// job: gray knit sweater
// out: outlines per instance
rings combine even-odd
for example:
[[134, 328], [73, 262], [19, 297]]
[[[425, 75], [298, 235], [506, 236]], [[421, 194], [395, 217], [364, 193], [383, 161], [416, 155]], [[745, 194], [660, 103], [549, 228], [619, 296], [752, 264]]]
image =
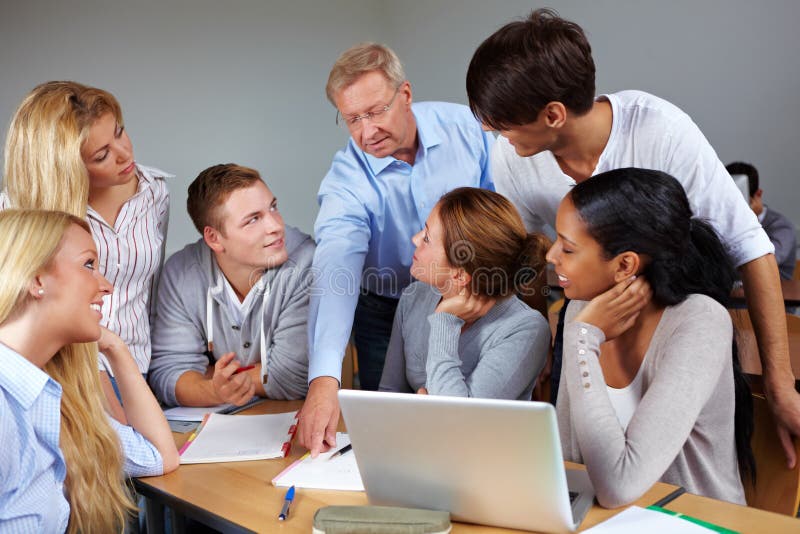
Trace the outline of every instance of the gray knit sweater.
[[643, 396], [625, 432], [621, 426], [609, 399], [598, 356], [600, 344], [606, 341], [603, 332], [592, 325], [572, 321], [587, 302], [570, 301], [565, 320], [563, 363], [557, 409], [564, 459], [586, 464], [600, 504], [606, 507], [618, 507], [636, 500], [658, 481], [681, 485], [693, 493], [741, 504], [745, 502], [738, 466], [734, 436], [734, 388], [731, 351], [732, 325], [727, 310], [709, 297], [691, 294], [683, 303], [666, 308], [652, 338], [643, 367]]
[[486, 315], [478, 320], [462, 333], [463, 320], [449, 313], [434, 313], [442, 296], [433, 287], [421, 282], [415, 282], [406, 289], [398, 305], [379, 390], [384, 391], [414, 392], [425, 385], [431, 395], [530, 400], [535, 380], [543, 367], [549, 346], [550, 334], [548, 323], [542, 316], [515, 297], [500, 300]]
[[[313, 239], [293, 227], [286, 226], [285, 239], [289, 259], [281, 266], [267, 270], [261, 280], [268, 294], [254, 286], [244, 301], [244, 319], [240, 326], [232, 319], [221, 282], [222, 274], [210, 249], [201, 239], [171, 256], [164, 267], [157, 299], [157, 315], [153, 327], [153, 352], [148, 380], [157, 397], [167, 405], [178, 405], [174, 387], [183, 372], [191, 370], [204, 373], [210, 361], [206, 355], [208, 335], [207, 297], [211, 288], [214, 338], [213, 359], [217, 360], [228, 352], [235, 352], [241, 365], [262, 363], [262, 372], [268, 376], [264, 386], [268, 399], [301, 399], [307, 391], [308, 352], [307, 346], [307, 319], [311, 274], [310, 269], [315, 247]], [[260, 335], [262, 326], [267, 349], [265, 362], [261, 362]]]

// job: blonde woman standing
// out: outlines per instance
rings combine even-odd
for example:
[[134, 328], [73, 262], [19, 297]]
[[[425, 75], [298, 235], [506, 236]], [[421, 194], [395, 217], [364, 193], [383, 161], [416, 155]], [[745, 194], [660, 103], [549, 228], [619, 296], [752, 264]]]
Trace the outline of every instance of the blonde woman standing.
[[[114, 334], [99, 324], [101, 302], [112, 291], [109, 283], [97, 270], [98, 259], [87, 222], [62, 212], [11, 209], [0, 214], [0, 422], [0, 527], [0, 531], [39, 532], [104, 532], [121, 531], [130, 512], [135, 509], [123, 483], [125, 476], [157, 475], [176, 468], [179, 460], [168, 424], [123, 342]], [[118, 423], [102, 410], [100, 385], [95, 365], [98, 343], [105, 352], [118, 381], [129, 426]]]
[[[121, 108], [115, 97], [103, 90], [68, 81], [52, 81], [37, 86], [26, 96], [12, 119], [5, 146], [4, 192], [0, 197], [0, 207], [60, 210], [85, 219], [90, 225], [98, 253], [98, 268], [115, 288], [114, 294], [103, 303], [101, 324], [119, 335], [130, 350], [141, 373], [146, 375], [151, 357], [150, 330], [151, 297], [161, 268], [168, 221], [169, 199], [165, 179], [172, 175], [135, 163], [131, 141], [125, 129]], [[101, 359], [101, 370], [108, 370], [108, 360]]]

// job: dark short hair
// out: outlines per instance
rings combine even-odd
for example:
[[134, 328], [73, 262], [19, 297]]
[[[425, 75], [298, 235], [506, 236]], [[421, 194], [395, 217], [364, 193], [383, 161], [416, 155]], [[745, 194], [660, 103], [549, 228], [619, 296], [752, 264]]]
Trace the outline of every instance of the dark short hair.
[[485, 124], [499, 130], [534, 122], [543, 108], [550, 102], [557, 101], [563, 103], [568, 110], [579, 115], [588, 112], [593, 104], [595, 93], [595, 67], [589, 42], [580, 26], [561, 18], [552, 9], [537, 9], [527, 19], [509, 22], [484, 41], [475, 52], [469, 65], [466, 82], [469, 105], [476, 117]]
[[739, 174], [747, 175], [748, 181], [749, 196], [753, 197], [759, 188], [759, 175], [757, 169], [752, 164], [744, 162], [737, 162], [739, 161], [730, 163], [726, 167], [727, 172], [732, 175]]
[[202, 171], [188, 187], [187, 210], [195, 227], [202, 235], [206, 226], [213, 227], [224, 234], [222, 215], [219, 209], [234, 191], [249, 187], [258, 181], [262, 181], [259, 173], [254, 169], [229, 163], [215, 165]]

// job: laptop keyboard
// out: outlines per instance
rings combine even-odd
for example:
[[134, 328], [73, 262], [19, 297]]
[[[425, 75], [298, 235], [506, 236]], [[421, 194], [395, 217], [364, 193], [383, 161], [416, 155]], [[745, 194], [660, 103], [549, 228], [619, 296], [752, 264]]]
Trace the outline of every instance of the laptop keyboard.
[[570, 505], [571, 504], [573, 504], [577, 497], [578, 497], [579, 493], [570, 491], [569, 494]]

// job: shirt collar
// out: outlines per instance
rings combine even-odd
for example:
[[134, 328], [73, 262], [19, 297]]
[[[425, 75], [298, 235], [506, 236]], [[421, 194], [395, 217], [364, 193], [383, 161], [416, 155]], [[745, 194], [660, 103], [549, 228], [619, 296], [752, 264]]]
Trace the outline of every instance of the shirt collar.
[[[155, 168], [136, 164], [138, 183], [137, 190], [131, 198], [126, 201], [127, 202], [153, 187], [153, 184], [156, 179], [174, 178], [175, 176]], [[103, 221], [102, 217], [89, 205], [87, 205], [87, 217], [91, 217], [100, 221]], [[113, 228], [115, 225], [107, 225]]]
[[763, 222], [766, 216], [767, 210], [768, 209], [766, 205], [763, 205], [762, 211], [761, 212], [757, 217], [758, 221], [763, 224]]
[[48, 382], [52, 382], [60, 394], [61, 387], [50, 376], [12, 349], [0, 342], [0, 386], [5, 390], [26, 410], [30, 408], [43, 391]]
[[[412, 113], [414, 113], [415, 120], [421, 153], [424, 156], [429, 149], [441, 143], [442, 141], [433, 124], [421, 119], [412, 106]], [[387, 168], [392, 162], [397, 161], [395, 157], [389, 156], [382, 158], [377, 158], [367, 153], [362, 151], [370, 167], [375, 175], [377, 175]]]

